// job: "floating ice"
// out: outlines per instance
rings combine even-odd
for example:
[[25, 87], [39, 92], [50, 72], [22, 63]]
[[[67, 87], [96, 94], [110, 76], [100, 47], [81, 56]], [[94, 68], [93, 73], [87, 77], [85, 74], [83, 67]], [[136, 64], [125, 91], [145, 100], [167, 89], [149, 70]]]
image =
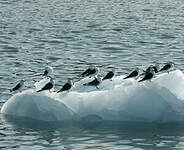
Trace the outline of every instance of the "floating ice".
[[4, 114], [16, 116], [31, 118], [33, 119], [47, 121], [53, 121], [70, 120], [75, 119], [73, 118], [78, 116], [64, 104], [60, 102], [45, 95], [41, 95], [38, 93], [36, 93], [32, 90], [28, 90], [21, 93], [19, 93], [10, 98], [3, 106], [1, 110], [2, 113]]
[[[164, 73], [159, 75], [150, 82], [148, 81], [140, 83], [133, 79], [123, 80], [124, 76], [118, 76], [113, 79], [113, 81], [106, 80], [100, 85], [100, 89], [96, 89], [95, 87], [90, 87], [82, 86], [82, 84], [87, 82], [93, 79], [87, 78], [82, 80], [76, 83], [74, 88], [69, 92], [64, 92], [59, 94], [52, 92], [53, 93], [45, 92], [37, 93], [33, 90], [28, 90], [21, 93], [16, 94], [5, 103], [1, 109], [1, 113], [6, 114], [27, 117], [40, 120], [50, 121], [67, 120], [71, 120], [79, 117], [84, 118], [87, 116], [94, 116], [91, 118], [100, 118], [104, 120], [131, 121], [160, 122], [180, 121], [184, 121], [184, 103], [183, 99], [184, 95], [183, 89], [184, 85], [184, 75], [181, 71], [177, 70], [169, 73]], [[89, 119], [90, 117], [86, 117]]]

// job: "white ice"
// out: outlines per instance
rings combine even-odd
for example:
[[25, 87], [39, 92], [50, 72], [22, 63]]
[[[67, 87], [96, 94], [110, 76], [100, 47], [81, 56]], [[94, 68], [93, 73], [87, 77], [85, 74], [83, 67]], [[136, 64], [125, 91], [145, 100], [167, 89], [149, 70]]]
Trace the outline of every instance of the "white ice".
[[[33, 90], [28, 90], [21, 93], [16, 94], [7, 101], [3, 106], [0, 113], [6, 114], [27, 117], [35, 119], [48, 121], [69, 120], [74, 119], [80, 117], [85, 117], [89, 115], [94, 115], [98, 116], [104, 120], [133, 121], [158, 122], [184, 121], [184, 93], [183, 89], [184, 85], [184, 74], [180, 70], [176, 70], [169, 73], [165, 73], [158, 75], [150, 82], [148, 81], [139, 83], [133, 79], [123, 80], [124, 75], [118, 76], [113, 79], [113, 81], [106, 80], [100, 85], [100, 89], [96, 89], [95, 87], [88, 87], [81, 85], [86, 82], [93, 79], [87, 78], [75, 83], [75, 87], [71, 91], [58, 94], [53, 92], [42, 92], [38, 93]], [[35, 88], [40, 88], [41, 84], [37, 84]], [[45, 83], [44, 79], [40, 83], [42, 82]]]

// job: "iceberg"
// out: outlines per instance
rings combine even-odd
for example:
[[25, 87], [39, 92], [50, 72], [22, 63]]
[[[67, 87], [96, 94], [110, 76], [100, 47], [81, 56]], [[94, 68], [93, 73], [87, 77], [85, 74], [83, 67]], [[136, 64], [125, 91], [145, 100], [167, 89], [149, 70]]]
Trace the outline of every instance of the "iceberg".
[[[184, 84], [184, 74], [180, 70], [176, 70], [169, 73], [163, 73], [158, 75], [150, 82], [148, 81], [140, 83], [133, 79], [123, 80], [124, 75], [114, 77], [113, 81], [106, 80], [102, 82], [99, 89], [83, 86], [82, 84], [92, 80], [88, 78], [83, 79], [75, 83], [75, 87], [70, 91], [61, 93], [49, 92], [48, 91], [37, 93], [35, 89], [27, 90], [16, 94], [9, 99], [3, 106], [1, 110], [2, 114], [12, 115], [22, 117], [26, 117], [39, 120], [47, 121], [51, 121], [74, 120], [80, 118], [83, 120], [89, 120], [90, 118], [99, 120], [120, 121], [128, 121], [135, 122], [139, 121], [146, 122], [171, 122], [184, 121], [184, 94], [183, 90]], [[45, 83], [45, 80], [38, 83], [36, 88], [40, 88], [40, 83]]]
[[60, 102], [45, 95], [41, 95], [36, 93], [32, 90], [27, 90], [17, 94], [12, 97], [2, 106], [1, 113], [8, 115], [23, 117], [39, 120], [46, 121], [65, 121], [74, 119], [74, 118], [78, 116], [64, 104]]

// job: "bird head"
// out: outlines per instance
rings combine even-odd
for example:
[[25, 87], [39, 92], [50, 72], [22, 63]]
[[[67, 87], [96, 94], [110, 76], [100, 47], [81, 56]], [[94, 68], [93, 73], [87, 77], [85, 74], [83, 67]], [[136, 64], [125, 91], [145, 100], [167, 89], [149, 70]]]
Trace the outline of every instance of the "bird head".
[[48, 75], [50, 75], [53, 71], [52, 67], [48, 66], [47, 67], [46, 65], [45, 70], [48, 71]]
[[115, 75], [115, 68], [112, 68], [112, 71]]
[[99, 68], [95, 66], [96, 74], [100, 73], [99, 72]]
[[174, 65], [174, 62], [169, 61], [165, 64], [168, 64], [172, 66]]
[[139, 72], [140, 69], [137, 67], [136, 66], [135, 71]]
[[155, 66], [158, 71], [160, 68], [160, 67], [159, 63], [155, 63]]
[[94, 69], [94, 67], [95, 66], [91, 65], [90, 64], [89, 69]]
[[150, 69], [148, 73], [150, 73], [154, 74], [155, 73], [153, 68], [151, 66]]
[[67, 83], [71, 84], [72, 86], [73, 84], [72, 78], [68, 78], [68, 79]]
[[25, 81], [23, 78], [21, 81], [20, 79], [20, 83], [24, 83]]

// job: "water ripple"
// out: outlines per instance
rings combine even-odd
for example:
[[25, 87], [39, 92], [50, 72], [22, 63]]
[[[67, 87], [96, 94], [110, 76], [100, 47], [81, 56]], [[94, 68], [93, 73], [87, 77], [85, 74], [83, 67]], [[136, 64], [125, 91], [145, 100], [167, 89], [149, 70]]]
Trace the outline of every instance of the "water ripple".
[[[29, 87], [33, 87], [34, 81], [42, 78], [38, 75], [43, 72], [46, 65], [50, 65], [54, 68], [54, 72], [57, 79], [56, 85], [60, 86], [65, 82], [68, 77], [78, 79], [78, 75], [91, 64], [96, 65], [102, 69], [101, 73], [105, 74], [109, 68], [115, 67], [118, 75], [127, 73], [136, 66], [147, 66], [156, 62], [174, 61], [179, 69], [183, 70], [183, 59], [184, 55], [183, 32], [184, 12], [182, 0], [174, 1], [169, 0], [163, 1], [146, 1], [142, 0], [138, 1], [133, 0], [129, 1], [124, 0], [100, 1], [89, 0], [85, 1], [79, 0], [66, 0], [62, 1], [56, 0], [50, 1], [40, 0], [36, 1], [20, 0], [0, 0], [0, 87], [0, 107], [12, 95], [8, 89], [10, 88], [22, 78], [26, 79], [26, 83]], [[177, 131], [173, 132], [161, 130], [154, 126], [147, 132], [140, 133], [140, 128], [136, 129], [123, 125], [112, 126], [105, 128], [107, 125], [92, 129], [82, 126], [78, 127], [74, 126], [65, 127], [61, 126], [43, 131], [36, 129], [22, 127], [21, 124], [17, 125], [5, 122], [1, 118], [0, 125], [0, 135], [1, 139], [0, 144], [0, 149], [64, 149], [68, 150], [73, 149], [146, 149], [182, 149], [184, 146], [182, 128], [177, 129]]]

